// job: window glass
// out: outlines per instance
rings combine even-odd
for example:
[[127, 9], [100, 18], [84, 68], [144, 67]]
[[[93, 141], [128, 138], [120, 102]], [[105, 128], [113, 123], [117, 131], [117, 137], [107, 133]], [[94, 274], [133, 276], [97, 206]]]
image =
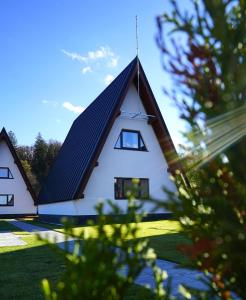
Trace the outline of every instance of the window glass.
[[115, 181], [115, 198], [119, 198], [117, 199], [123, 198], [124, 195], [123, 190], [123, 186], [122, 179], [120, 178], [116, 178]]
[[[127, 199], [127, 193], [132, 191], [133, 186], [132, 179], [134, 178], [115, 178], [115, 199]], [[137, 198], [141, 199], [145, 198], [145, 199], [149, 197], [149, 180], [147, 179], [139, 179], [138, 189], [136, 197]]]
[[123, 131], [122, 134], [122, 146], [126, 148], [133, 148], [137, 149], [138, 147], [138, 133], [134, 132]]
[[14, 195], [12, 194], [4, 194], [0, 195], [0, 205], [7, 206], [13, 206], [14, 204]]
[[141, 179], [140, 182], [140, 198], [148, 198], [149, 196], [149, 183], [148, 179]]
[[8, 169], [10, 168], [4, 167], [0, 167], [0, 178], [11, 178], [12, 180], [13, 176], [10, 170]]
[[121, 148], [121, 136], [119, 136], [115, 146], [115, 148]]
[[8, 201], [7, 195], [0, 195], [0, 205], [7, 205], [7, 199]]
[[145, 149], [146, 151], [146, 148], [143, 141], [141, 137], [140, 138], [140, 147], [139, 148], [144, 151]]
[[139, 131], [123, 130], [122, 130], [119, 137], [118, 138], [116, 143], [115, 146], [116, 149], [124, 149], [129, 150], [133, 149], [134, 150], [145, 151], [147, 150], [140, 133]]
[[124, 179], [123, 183], [124, 185], [124, 195], [127, 199], [127, 196], [128, 192], [131, 192], [133, 184], [132, 183], [132, 179], [130, 178], [128, 179]]
[[8, 168], [0, 168], [0, 178], [8, 178], [8, 172], [9, 174], [8, 169]]

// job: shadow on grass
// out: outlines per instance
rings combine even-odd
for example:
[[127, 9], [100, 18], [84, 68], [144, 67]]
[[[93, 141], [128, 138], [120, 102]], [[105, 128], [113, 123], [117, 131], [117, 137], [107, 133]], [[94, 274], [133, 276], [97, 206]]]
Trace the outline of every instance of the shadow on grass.
[[[43, 278], [47, 278], [53, 286], [57, 283], [60, 277], [65, 270], [65, 268], [62, 259], [58, 252], [61, 250], [53, 250], [49, 245], [42, 245], [29, 248], [10, 251], [0, 254], [0, 299], [9, 300], [17, 299], [20, 300], [39, 300], [44, 299], [41, 289], [41, 282]], [[154, 294], [149, 290], [134, 283], [124, 298], [126, 300], [136, 299], [136, 294], [140, 300], [148, 299], [149, 300], [154, 299]]]
[[43, 299], [42, 292], [40, 286], [41, 280], [44, 278], [48, 278], [51, 282], [56, 283], [64, 268], [62, 261], [59, 255], [51, 250], [49, 246], [45, 245], [29, 248], [6, 252], [0, 254], [0, 299], [10, 299], [27, 300], [25, 299], [34, 300]]
[[19, 232], [24, 231], [14, 226], [8, 222], [6, 221], [0, 220], [0, 232]]

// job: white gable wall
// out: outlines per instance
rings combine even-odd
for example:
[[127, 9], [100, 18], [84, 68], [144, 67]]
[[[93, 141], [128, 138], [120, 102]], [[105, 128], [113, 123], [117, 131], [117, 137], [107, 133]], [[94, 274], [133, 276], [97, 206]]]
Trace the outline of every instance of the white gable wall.
[[14, 178], [12, 179], [0, 179], [0, 194], [14, 194], [14, 206], [0, 206], [0, 216], [4, 214], [36, 214], [37, 210], [34, 204], [32, 197], [30, 193], [27, 189], [26, 184], [21, 174], [17, 165], [15, 164], [14, 159], [5, 141], [3, 139], [0, 143], [0, 167], [8, 167], [10, 170]]
[[[95, 167], [85, 189], [83, 199], [59, 203], [55, 203], [39, 206], [39, 214], [46, 214], [69, 215], [95, 215], [94, 207], [99, 199], [111, 199], [117, 203], [124, 210], [128, 202], [125, 200], [114, 200], [114, 177], [149, 178], [149, 192], [152, 197], [160, 199], [165, 199], [165, 195], [161, 188], [164, 186], [172, 191], [177, 190], [174, 184], [169, 178], [167, 171], [168, 166], [164, 157], [158, 141], [153, 130], [152, 126], [147, 123], [147, 120], [131, 119], [119, 116], [115, 121], [100, 155], [98, 161], [99, 165]], [[141, 134], [148, 151], [138, 151], [114, 149], [114, 147], [122, 129], [139, 130]], [[121, 111], [146, 113], [135, 87], [132, 84], [122, 105]], [[146, 202], [145, 209], [147, 212], [151, 212], [152, 205]]]

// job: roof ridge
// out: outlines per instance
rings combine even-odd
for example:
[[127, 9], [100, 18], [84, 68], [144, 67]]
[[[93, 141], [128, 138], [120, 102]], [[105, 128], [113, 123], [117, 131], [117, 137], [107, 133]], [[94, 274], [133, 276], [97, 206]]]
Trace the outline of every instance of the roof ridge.
[[134, 67], [137, 65], [137, 61], [140, 59], [136, 56], [125, 68], [121, 71], [107, 87], [103, 89], [100, 93], [86, 108], [73, 122], [73, 123], [76, 122], [77, 118], [78, 120], [80, 116], [85, 113], [88, 108], [90, 108], [90, 107], [102, 94], [107, 92], [107, 91], [123, 73], [125, 73], [128, 68], [129, 68], [129, 71]]

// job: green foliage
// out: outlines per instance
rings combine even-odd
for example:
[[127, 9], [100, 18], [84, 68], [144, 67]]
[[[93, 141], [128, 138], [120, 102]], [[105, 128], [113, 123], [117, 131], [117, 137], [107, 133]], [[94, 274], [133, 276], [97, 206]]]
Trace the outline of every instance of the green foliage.
[[48, 147], [46, 142], [42, 137], [40, 133], [39, 133], [37, 137], [34, 145], [33, 154], [33, 158], [31, 166], [32, 168], [33, 173], [35, 174], [39, 183], [41, 184], [43, 183], [46, 172], [46, 165], [45, 160], [47, 156]]
[[[161, 271], [156, 265], [156, 256], [153, 250], [149, 248], [147, 239], [136, 239], [142, 217], [140, 212], [142, 207], [136, 204], [135, 200], [131, 198], [128, 205], [127, 214], [123, 216], [124, 220], [121, 224], [115, 224], [117, 216], [122, 213], [118, 206], [109, 201], [108, 204], [111, 208], [111, 214], [106, 217], [103, 203], [98, 204], [97, 208], [98, 218], [97, 223], [89, 222], [90, 225], [96, 225], [96, 237], [94, 232], [93, 236], [86, 234], [84, 230], [78, 236], [78, 232], [74, 235], [73, 229], [67, 225], [65, 232], [67, 237], [77, 238], [74, 253], [64, 252], [60, 252], [66, 266], [66, 270], [56, 288], [51, 287], [48, 281], [44, 280], [42, 284], [46, 300], [71, 299], [100, 299], [111, 300], [125, 299], [136, 279], [143, 269], [148, 266], [152, 268], [156, 284], [153, 299], [169, 299], [162, 287], [165, 276], [165, 272]], [[141, 293], [138, 289], [134, 299], [148, 299]], [[111, 230], [106, 229], [105, 224], [110, 224]]]
[[15, 148], [17, 145], [17, 139], [15, 133], [13, 131], [9, 131], [8, 133], [9, 139], [10, 137], [11, 142]]
[[178, 7], [178, 1], [170, 0], [172, 8], [171, 13], [166, 13], [158, 18], [159, 33], [157, 38], [158, 44], [163, 54], [163, 62], [165, 70], [170, 73], [175, 82], [175, 88], [172, 92], [166, 91], [180, 110], [180, 117], [188, 123], [190, 130], [186, 135], [188, 146], [183, 160], [192, 187], [182, 186], [182, 181], [177, 178], [179, 189], [178, 197], [170, 193], [167, 208], [174, 212], [181, 224], [184, 232], [192, 239], [193, 245], [181, 248], [193, 260], [193, 266], [211, 274], [211, 291], [222, 299], [231, 299], [231, 290], [244, 299], [246, 295], [245, 279], [246, 265], [245, 253], [246, 249], [246, 175], [244, 163], [246, 159], [245, 136], [245, 107], [246, 85], [245, 79], [246, 67], [246, 32], [246, 1], [205, 0], [201, 1], [191, 0], [190, 4], [194, 7], [187, 12], [183, 11]]
[[18, 156], [21, 161], [27, 161], [29, 165], [31, 165], [33, 158], [33, 147], [31, 146], [18, 145], [18, 147], [16, 149]]
[[46, 164], [46, 176], [47, 176], [50, 169], [61, 147], [61, 143], [55, 140], [50, 140], [48, 143], [48, 148], [46, 158], [45, 160]]
[[40, 133], [39, 133], [33, 146], [17, 145], [17, 140], [13, 132], [9, 132], [9, 135], [16, 149], [17, 154], [22, 163], [25, 171], [36, 193], [38, 193], [42, 184], [43, 184], [44, 179], [48, 174], [51, 167], [61, 147], [61, 143], [55, 140], [51, 140], [47, 142], [43, 139]]
[[34, 190], [37, 191], [39, 189], [39, 185], [37, 181], [36, 177], [33, 173], [31, 169], [31, 166], [29, 162], [27, 161], [29, 160], [21, 160], [21, 163], [26, 174]]

